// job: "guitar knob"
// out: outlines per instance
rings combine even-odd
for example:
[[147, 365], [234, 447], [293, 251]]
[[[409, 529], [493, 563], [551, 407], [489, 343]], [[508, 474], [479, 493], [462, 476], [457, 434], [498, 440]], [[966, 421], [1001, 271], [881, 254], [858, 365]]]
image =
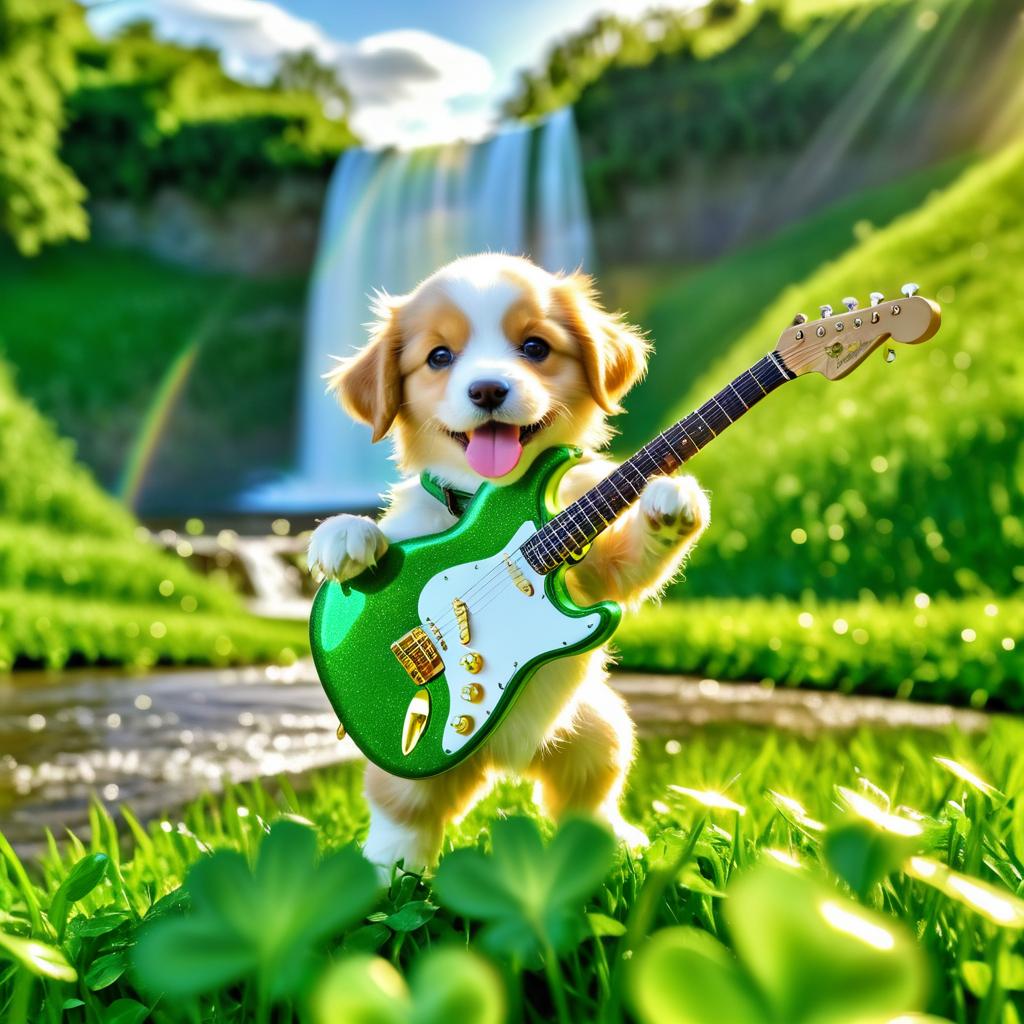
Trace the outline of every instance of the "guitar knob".
[[919, 288], [918, 284], [910, 282], [903, 285], [901, 291], [904, 296], [909, 298], [915, 295]]
[[884, 293], [876, 291], [872, 291], [870, 294], [870, 305], [877, 305], [883, 301], [884, 297]]
[[799, 312], [793, 317], [792, 324], [794, 326], [798, 326], [803, 324], [807, 322], [808, 318], [806, 314]]
[[832, 316], [833, 312], [832, 306], [828, 304], [820, 305], [821, 317], [823, 318], [827, 318]]
[[896, 354], [895, 350], [890, 347], [886, 350], [885, 357], [885, 363], [890, 364], [894, 362], [896, 358]]
[[471, 674], [478, 674], [481, 670], [483, 666], [483, 660], [481, 655], [477, 652], [469, 652], [460, 659], [459, 663], [465, 670]]
[[851, 312], [857, 308], [858, 301], [855, 297], [847, 296], [842, 301], [847, 310]]
[[467, 735], [473, 730], [473, 718], [467, 715], [461, 715], [452, 720], [451, 725], [454, 731], [460, 735]]
[[463, 687], [461, 691], [462, 698], [468, 702], [474, 703], [478, 703], [482, 700], [484, 693], [483, 687], [478, 683], [472, 683]]

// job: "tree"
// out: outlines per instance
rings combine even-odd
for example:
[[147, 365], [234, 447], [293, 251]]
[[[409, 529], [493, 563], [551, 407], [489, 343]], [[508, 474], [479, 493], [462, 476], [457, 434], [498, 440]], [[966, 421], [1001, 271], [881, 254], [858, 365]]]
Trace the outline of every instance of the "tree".
[[347, 117], [351, 102], [351, 96], [335, 68], [320, 61], [311, 50], [299, 51], [282, 55], [271, 87], [286, 91], [306, 92], [314, 95], [321, 101], [326, 115], [337, 120]]
[[59, 145], [65, 118], [64, 102], [76, 79], [74, 43], [89, 36], [82, 9], [72, 0], [0, 0], [0, 230], [10, 236], [23, 255], [36, 255], [45, 245], [88, 236], [88, 218], [83, 204], [87, 193], [73, 172], [60, 160]]

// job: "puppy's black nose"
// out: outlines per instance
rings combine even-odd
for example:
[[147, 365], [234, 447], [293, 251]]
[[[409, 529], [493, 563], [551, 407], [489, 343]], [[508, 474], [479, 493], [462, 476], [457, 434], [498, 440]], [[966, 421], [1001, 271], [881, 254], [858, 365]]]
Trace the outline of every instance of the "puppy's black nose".
[[497, 409], [504, 402], [510, 388], [503, 381], [495, 380], [480, 380], [472, 383], [468, 389], [468, 394], [471, 401], [480, 408], [490, 411]]

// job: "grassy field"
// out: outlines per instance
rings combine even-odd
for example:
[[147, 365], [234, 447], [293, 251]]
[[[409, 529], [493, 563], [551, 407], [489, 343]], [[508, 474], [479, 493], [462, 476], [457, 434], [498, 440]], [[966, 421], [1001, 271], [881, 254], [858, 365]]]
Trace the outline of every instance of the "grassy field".
[[625, 620], [614, 640], [622, 667], [642, 671], [669, 671], [729, 680], [765, 680], [769, 685], [816, 688], [1021, 711], [1024, 699], [1017, 681], [1024, 677], [1024, 604], [1017, 598], [995, 601], [931, 599], [921, 593], [904, 601], [796, 602], [768, 598], [682, 600], [669, 602]]
[[436, 879], [398, 873], [385, 891], [346, 844], [366, 827], [356, 765], [314, 773], [299, 792], [254, 784], [202, 801], [147, 828], [128, 817], [128, 842], [119, 842], [111, 819], [96, 809], [91, 843], [54, 842], [40, 864], [23, 866], [9, 849], [0, 858], [0, 1014], [11, 1024], [60, 1018], [88, 1021], [283, 1020], [398, 1022], [588, 1020], [694, 1024], [882, 1024], [924, 1009], [956, 1024], [1017, 1024], [1024, 983], [1024, 902], [1015, 897], [1024, 876], [1024, 770], [1019, 722], [995, 720], [988, 735], [889, 732], [824, 735], [814, 740], [761, 730], [708, 730], [688, 739], [645, 740], [627, 798], [628, 814], [647, 830], [653, 845], [635, 857], [614, 850], [601, 831], [577, 821], [541, 846], [526, 785], [502, 784], [449, 835]]
[[[626, 414], [616, 423], [622, 434], [615, 446], [628, 454], [664, 427], [664, 419], [726, 353], [747, 324], [760, 320], [763, 312], [783, 290], [856, 247], [858, 243], [922, 203], [933, 192], [951, 183], [968, 166], [964, 160], [956, 160], [918, 173], [896, 183], [859, 193], [764, 240], [691, 270], [613, 270], [602, 283], [609, 291], [611, 301], [647, 330], [655, 345], [647, 378], [626, 398]], [[762, 344], [770, 347], [780, 328], [765, 334]], [[645, 279], [654, 275], [653, 287], [645, 287]]]
[[914, 592], [998, 598], [1016, 592], [1024, 580], [1024, 533], [1015, 503], [1022, 465], [1020, 385], [1024, 348], [1016, 342], [1024, 308], [1016, 283], [1024, 250], [1019, 183], [1024, 153], [1019, 145], [974, 167], [948, 188], [782, 293], [699, 379], [673, 416], [693, 407], [765, 351], [796, 310], [815, 313], [820, 302], [838, 305], [844, 294], [864, 297], [874, 288], [893, 296], [905, 280], [914, 280], [945, 306], [943, 328], [930, 345], [900, 351], [895, 366], [885, 366], [880, 356], [837, 385], [809, 377], [753, 411], [740, 427], [724, 435], [694, 461], [694, 470], [713, 495], [714, 523], [696, 552], [688, 574], [687, 593], [714, 596], [779, 595], [799, 600], [806, 590], [822, 598], [857, 599], [869, 594], [899, 596]]
[[[63, 247], [28, 262], [10, 251], [0, 252], [0, 299], [4, 312], [0, 351], [15, 368], [17, 386], [65, 436], [75, 438], [79, 455], [108, 489], [130, 488], [157, 505], [181, 488], [210, 502], [224, 501], [243, 486], [253, 468], [281, 465], [291, 456], [305, 290], [302, 279], [255, 280], [189, 270], [143, 254], [92, 243]], [[133, 455], [145, 460], [145, 476], [133, 481]]]
[[[190, 571], [178, 557], [162, 551], [138, 534], [136, 523], [124, 506], [103, 492], [87, 469], [76, 461], [74, 447], [16, 391], [6, 367], [0, 363], [0, 671], [25, 664], [55, 667], [96, 661], [148, 665], [158, 662], [230, 663], [292, 659], [307, 645], [302, 624], [262, 623], [245, 614], [237, 594], [218, 578], [205, 579]], [[116, 359], [110, 351], [98, 353], [87, 374], [102, 383], [111, 409], [119, 409], [118, 373], [105, 374]], [[88, 370], [83, 363], [72, 377], [84, 377]], [[8, 306], [25, 313], [15, 301]]]

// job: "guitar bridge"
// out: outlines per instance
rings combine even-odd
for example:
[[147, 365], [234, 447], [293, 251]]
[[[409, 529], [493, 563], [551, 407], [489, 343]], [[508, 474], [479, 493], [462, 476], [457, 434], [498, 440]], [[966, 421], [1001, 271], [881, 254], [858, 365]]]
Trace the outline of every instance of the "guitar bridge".
[[444, 669], [443, 662], [437, 648], [421, 627], [417, 626], [391, 645], [391, 649], [403, 668], [415, 684], [422, 685], [439, 675]]

